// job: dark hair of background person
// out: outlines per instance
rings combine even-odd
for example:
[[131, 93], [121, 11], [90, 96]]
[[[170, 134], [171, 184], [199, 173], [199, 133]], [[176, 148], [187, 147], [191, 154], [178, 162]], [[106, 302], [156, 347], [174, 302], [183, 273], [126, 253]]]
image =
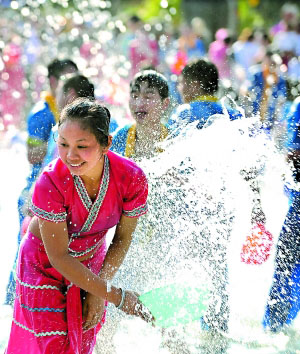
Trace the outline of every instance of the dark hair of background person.
[[63, 86], [63, 92], [66, 93], [71, 89], [72, 89], [76, 92], [79, 97], [84, 97], [88, 98], [92, 100], [95, 99], [94, 92], [94, 86], [85, 76], [81, 75], [75, 75], [66, 80]]
[[255, 37], [253, 33], [252, 33], [248, 36], [247, 41], [253, 42], [251, 41], [254, 41]]
[[157, 89], [160, 96], [162, 100], [163, 100], [168, 97], [169, 97], [169, 89], [167, 79], [163, 75], [158, 72], [154, 70], [143, 70], [139, 72], [138, 72], [130, 83], [130, 90], [131, 94], [133, 92], [140, 91], [140, 87], [142, 83], [146, 82], [147, 83], [149, 88], [153, 88]]
[[78, 71], [78, 67], [77, 66], [72, 60], [68, 59], [63, 60], [55, 59], [47, 66], [48, 72], [48, 78], [52, 76], [53, 76], [58, 79], [68, 68], [74, 68], [74, 72]]
[[141, 22], [141, 18], [136, 15], [132, 15], [129, 19], [129, 21], [131, 21], [133, 23], [140, 23]]
[[69, 121], [77, 121], [80, 125], [81, 129], [86, 130], [93, 134], [100, 145], [105, 147], [108, 145], [108, 141], [110, 118], [110, 113], [108, 109], [97, 102], [88, 98], [84, 98], [80, 97], [82, 98], [78, 98], [71, 103], [65, 106], [61, 113], [60, 120], [59, 118], [58, 126], [61, 126], [64, 122]]
[[213, 94], [218, 91], [219, 85], [219, 75], [216, 66], [212, 63], [206, 60], [202, 59], [198, 59], [187, 64], [182, 71], [183, 78], [187, 80], [192, 84], [195, 82], [199, 83], [201, 88], [205, 93], [209, 94]]
[[231, 36], [229, 36], [224, 39], [224, 43], [227, 45], [229, 45], [233, 43], [233, 40]]

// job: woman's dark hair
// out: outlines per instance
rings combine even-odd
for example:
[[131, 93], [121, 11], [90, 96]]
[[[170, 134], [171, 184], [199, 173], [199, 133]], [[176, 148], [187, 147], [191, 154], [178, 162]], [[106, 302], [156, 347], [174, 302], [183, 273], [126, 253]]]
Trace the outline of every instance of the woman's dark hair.
[[65, 121], [74, 121], [78, 122], [83, 130], [87, 130], [94, 134], [98, 142], [102, 146], [107, 146], [108, 144], [109, 129], [110, 119], [110, 113], [108, 109], [95, 101], [87, 98], [78, 98], [71, 103], [65, 106], [61, 113], [60, 118], [58, 124], [59, 128]]
[[218, 71], [215, 65], [207, 60], [203, 59], [198, 59], [187, 64], [184, 68], [182, 72], [183, 78], [191, 82], [191, 83], [195, 82], [199, 83], [202, 90], [207, 94], [213, 94], [218, 91], [219, 83], [219, 76]]

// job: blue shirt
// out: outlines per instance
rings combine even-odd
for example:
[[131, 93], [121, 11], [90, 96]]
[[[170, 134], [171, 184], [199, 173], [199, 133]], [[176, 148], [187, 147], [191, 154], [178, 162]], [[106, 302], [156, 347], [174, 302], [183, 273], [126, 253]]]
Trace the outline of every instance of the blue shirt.
[[300, 122], [300, 96], [296, 98], [291, 106], [289, 113], [287, 115], [287, 121], [288, 139], [288, 143], [287, 145], [288, 149], [293, 150], [300, 150], [300, 134], [299, 130]]
[[[265, 82], [262, 70], [260, 66], [255, 66], [250, 68], [250, 80], [251, 84], [249, 88], [250, 94], [253, 94], [252, 103], [253, 109], [253, 113], [255, 114], [259, 113], [264, 92]], [[285, 99], [287, 95], [286, 85], [286, 81], [280, 75], [276, 84], [272, 85], [272, 91], [269, 99], [267, 112], [267, 116], [266, 118], [271, 125], [274, 119], [274, 115], [276, 114], [276, 106], [280, 97]]]
[[125, 153], [127, 141], [128, 132], [131, 127], [134, 124], [129, 124], [124, 127], [118, 130], [114, 136], [113, 135], [112, 145], [110, 149], [110, 150], [119, 154], [123, 156], [125, 156]]
[[228, 114], [231, 120], [237, 119], [242, 117], [241, 113], [230, 108], [226, 108], [224, 113], [223, 108], [221, 102], [201, 101], [196, 101], [186, 104], [179, 105], [171, 116], [168, 124], [171, 130], [178, 128], [182, 123], [186, 124], [198, 121], [197, 128], [199, 129], [203, 128], [204, 125], [211, 116], [215, 114]]
[[52, 127], [56, 124], [54, 116], [47, 102], [43, 101], [39, 101], [33, 108], [29, 114], [27, 120], [27, 125], [28, 137], [34, 139], [40, 140], [43, 142], [48, 142], [50, 135]]

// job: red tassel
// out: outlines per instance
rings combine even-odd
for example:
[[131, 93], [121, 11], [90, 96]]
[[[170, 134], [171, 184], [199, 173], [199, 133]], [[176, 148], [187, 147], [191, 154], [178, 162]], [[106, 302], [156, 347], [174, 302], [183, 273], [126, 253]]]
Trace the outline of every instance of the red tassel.
[[264, 224], [260, 223], [256, 223], [251, 230], [251, 236], [247, 236], [246, 241], [244, 242], [240, 256], [241, 256], [241, 261], [247, 264], [261, 264], [265, 262], [269, 257], [271, 253], [271, 249], [273, 245], [273, 237], [271, 233], [265, 229]]

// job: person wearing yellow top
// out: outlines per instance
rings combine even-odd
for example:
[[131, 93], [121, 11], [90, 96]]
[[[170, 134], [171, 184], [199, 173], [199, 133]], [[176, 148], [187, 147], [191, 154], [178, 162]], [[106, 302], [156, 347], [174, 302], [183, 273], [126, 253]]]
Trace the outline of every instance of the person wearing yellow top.
[[130, 84], [130, 93], [129, 106], [132, 117], [135, 119], [134, 123], [127, 125], [119, 130], [114, 136], [111, 150], [123, 156], [135, 159], [146, 158], [153, 156], [157, 152], [161, 151], [158, 145], [159, 142], [164, 140], [168, 134], [168, 127], [161, 122], [163, 115], [167, 109], [170, 101], [169, 96], [169, 90], [167, 80], [163, 75], [153, 70], [143, 70], [135, 75]]
[[56, 90], [61, 76], [76, 73], [78, 70], [77, 65], [69, 59], [63, 60], [54, 59], [48, 66], [49, 92], [42, 92], [40, 101], [35, 105], [29, 114], [27, 120], [27, 124], [28, 138], [27, 142], [28, 154], [28, 160], [30, 164], [37, 164], [42, 162], [46, 152], [47, 142], [49, 138], [51, 129], [56, 124], [59, 115], [56, 103]]

